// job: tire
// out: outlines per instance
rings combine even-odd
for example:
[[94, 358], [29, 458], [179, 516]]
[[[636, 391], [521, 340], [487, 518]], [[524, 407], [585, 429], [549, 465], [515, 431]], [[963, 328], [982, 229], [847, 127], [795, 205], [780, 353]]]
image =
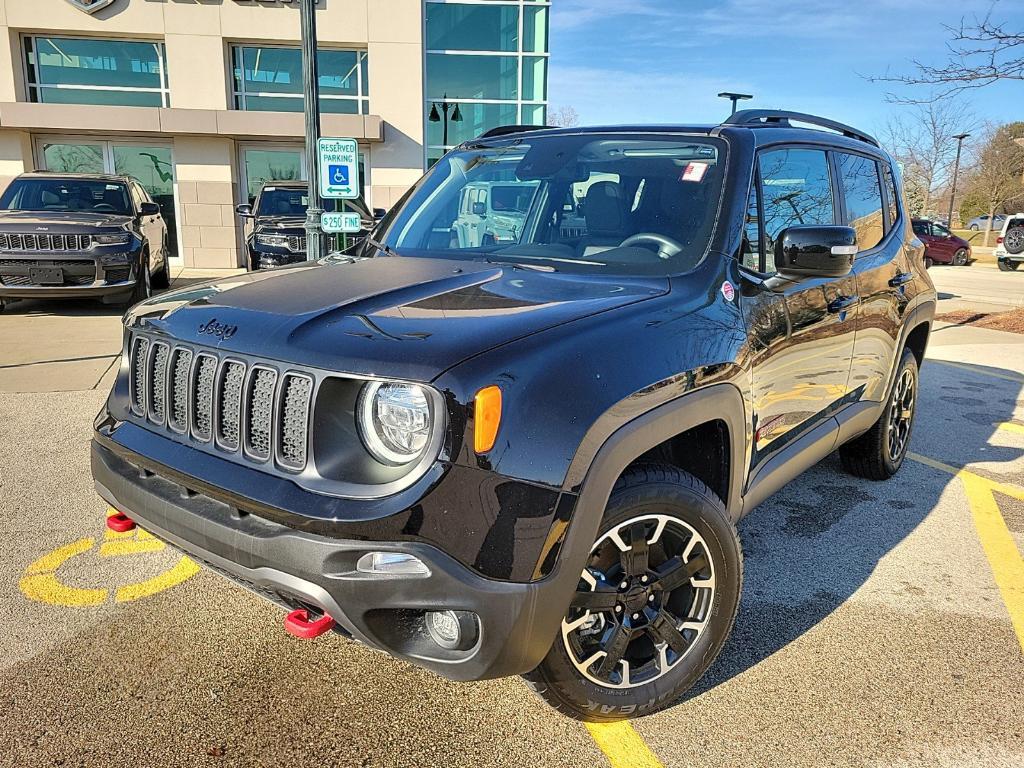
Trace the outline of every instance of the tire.
[[164, 290], [170, 288], [170, 281], [167, 244], [165, 240], [163, 247], [163, 264], [158, 272], [152, 273], [151, 278], [151, 287], [157, 289]]
[[1008, 229], [1004, 237], [1004, 248], [1009, 254], [1016, 255], [1024, 253], [1024, 226], [1015, 226]]
[[967, 266], [968, 262], [966, 249], [962, 248], [956, 251], [951, 262], [953, 266]]
[[1000, 271], [1017, 271], [1020, 266], [1021, 262], [1012, 262], [1007, 260], [1000, 259], [998, 262], [998, 267]]
[[[912, 431], [918, 397], [919, 371], [916, 358], [910, 349], [905, 349], [896, 373], [895, 380], [883, 413], [869, 431], [840, 447], [840, 455], [843, 466], [851, 474], [864, 478], [879, 481], [889, 479], [899, 470], [906, 456]], [[890, 435], [890, 427], [895, 424], [896, 435]]]
[[[549, 652], [537, 668], [523, 676], [532, 689], [553, 708], [570, 717], [589, 722], [609, 722], [650, 714], [673, 705], [708, 670], [733, 628], [742, 587], [742, 553], [735, 529], [721, 501], [706, 485], [688, 473], [664, 464], [646, 464], [628, 468], [613, 488], [592, 553], [573, 603]], [[631, 665], [614, 664], [603, 670], [608, 654], [598, 659], [591, 651], [598, 647], [612, 649], [618, 636], [626, 636], [625, 654]], [[574, 604], [592, 593], [616, 606], [592, 611]], [[642, 531], [650, 561], [634, 560], [634, 531]], [[672, 644], [663, 640], [664, 651], [654, 639], [672, 637]], [[694, 585], [694, 580], [709, 581], [711, 586]], [[664, 588], [670, 578], [678, 579], [672, 587]], [[633, 564], [629, 575], [624, 560]], [[622, 550], [628, 537], [629, 549]]]
[[925, 267], [926, 269], [930, 269], [934, 266], [934, 262], [932, 258], [926, 256], [925, 259]]
[[973, 224], [968, 228], [972, 231], [980, 231], [980, 227], [976, 224]]
[[125, 305], [132, 306], [152, 296], [152, 290], [153, 280], [149, 262], [148, 255], [143, 254], [139, 273], [137, 276], [135, 285]]

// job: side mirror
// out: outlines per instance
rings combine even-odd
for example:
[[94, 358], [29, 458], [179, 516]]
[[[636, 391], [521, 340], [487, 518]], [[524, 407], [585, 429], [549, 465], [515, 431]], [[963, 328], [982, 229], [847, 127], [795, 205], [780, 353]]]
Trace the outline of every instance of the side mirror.
[[475, 202], [472, 206], [472, 214], [480, 216], [485, 216], [487, 212], [486, 204], [482, 202]]
[[253, 217], [252, 207], [249, 203], [237, 205], [235, 209], [236, 214], [243, 217]]
[[384, 218], [387, 214], [387, 209], [383, 208], [373, 208], [372, 212], [374, 220], [378, 221]]
[[856, 233], [852, 227], [828, 225], [798, 225], [787, 228], [780, 233], [775, 245], [775, 260], [777, 272], [786, 277], [841, 277], [850, 273], [857, 252]]
[[140, 216], [153, 216], [158, 215], [162, 212], [158, 203], [146, 201], [140, 204]]

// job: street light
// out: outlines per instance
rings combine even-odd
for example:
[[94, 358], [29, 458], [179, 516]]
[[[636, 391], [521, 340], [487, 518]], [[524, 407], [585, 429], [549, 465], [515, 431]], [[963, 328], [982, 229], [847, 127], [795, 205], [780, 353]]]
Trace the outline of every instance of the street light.
[[741, 100], [748, 100], [753, 98], [753, 95], [734, 92], [720, 92], [717, 97], [729, 99], [731, 102], [731, 114], [735, 114], [737, 110], [737, 102]]
[[[447, 102], [446, 92], [440, 104], [433, 102], [429, 116], [429, 120], [436, 123], [442, 121], [442, 117], [438, 110], [439, 108], [443, 114], [443, 144], [446, 150], [449, 143], [449, 120], [452, 122], [461, 122], [463, 119], [458, 103], [451, 103]], [[449, 112], [454, 106], [454, 110], [449, 118]]]
[[[968, 133], [963, 133], [951, 137], [958, 141], [951, 188], [947, 221], [947, 225], [951, 230], [953, 226], [953, 217], [954, 204], [962, 146], [963, 141], [971, 135]], [[991, 221], [989, 225], [991, 228]]]

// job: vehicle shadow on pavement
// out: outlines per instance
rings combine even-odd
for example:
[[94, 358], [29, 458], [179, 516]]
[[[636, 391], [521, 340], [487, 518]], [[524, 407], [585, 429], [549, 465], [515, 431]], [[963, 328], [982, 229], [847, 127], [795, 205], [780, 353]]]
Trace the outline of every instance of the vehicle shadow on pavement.
[[[950, 483], [960, 483], [951, 475], [907, 459], [897, 476], [885, 483], [858, 479], [845, 471], [836, 452], [753, 511], [738, 525], [744, 553], [744, 587], [735, 629], [717, 661], [685, 698], [691, 700], [752, 668], [813, 629], [861, 589], [886, 557], [933, 512]], [[918, 417], [909, 450], [958, 467], [976, 460], [995, 465], [1011, 462], [1024, 455], [1020, 449], [999, 446], [994, 425], [1014, 419], [1014, 409], [1024, 407], [1021, 383], [1007, 379], [1008, 371], [974, 365], [971, 372], [927, 360], [922, 370]], [[978, 578], [956, 570], [956, 564], [930, 563], [901, 563], [900, 579], [879, 580], [890, 593], [870, 597], [899, 604], [913, 600], [941, 577], [949, 583]], [[974, 538], [969, 509], [962, 510]], [[885, 632], [883, 616], [879, 616], [879, 632]]]

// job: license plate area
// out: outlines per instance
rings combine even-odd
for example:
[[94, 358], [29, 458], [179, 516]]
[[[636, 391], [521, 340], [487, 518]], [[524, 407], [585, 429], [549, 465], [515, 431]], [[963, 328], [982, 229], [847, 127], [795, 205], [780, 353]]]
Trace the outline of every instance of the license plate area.
[[29, 271], [30, 282], [39, 285], [62, 285], [64, 281], [63, 269], [54, 267], [31, 267]]

